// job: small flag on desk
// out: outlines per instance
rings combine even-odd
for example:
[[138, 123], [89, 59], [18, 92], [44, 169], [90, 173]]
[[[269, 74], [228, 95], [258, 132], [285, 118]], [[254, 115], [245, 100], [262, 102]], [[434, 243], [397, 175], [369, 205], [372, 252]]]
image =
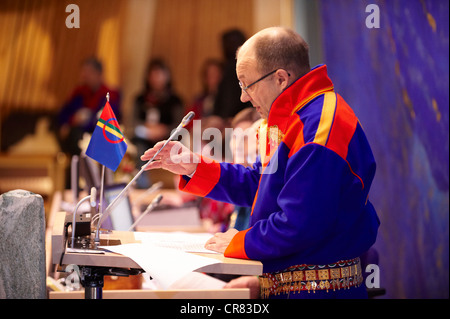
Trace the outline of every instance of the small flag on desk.
[[121, 131], [115, 115], [108, 101], [106, 102], [96, 126], [86, 151], [86, 155], [115, 172], [127, 150], [127, 144]]

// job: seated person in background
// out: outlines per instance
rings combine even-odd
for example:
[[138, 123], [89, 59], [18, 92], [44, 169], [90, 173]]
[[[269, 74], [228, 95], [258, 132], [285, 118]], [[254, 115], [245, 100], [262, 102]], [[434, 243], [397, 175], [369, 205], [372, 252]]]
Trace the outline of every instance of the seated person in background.
[[221, 37], [224, 60], [223, 76], [218, 88], [214, 106], [213, 114], [223, 119], [228, 125], [231, 120], [238, 112], [247, 107], [251, 107], [251, 104], [240, 99], [241, 90], [236, 79], [236, 50], [247, 40], [245, 35], [240, 29], [231, 29], [224, 32]]
[[[228, 229], [229, 219], [236, 207], [232, 204], [205, 197], [202, 197], [199, 205], [200, 215], [204, 227], [208, 232], [213, 233], [225, 231]], [[210, 142], [216, 142], [212, 136], [212, 140], [205, 138], [209, 135], [207, 129], [220, 129], [217, 127], [223, 124], [220, 120], [219, 123], [214, 115], [201, 120], [202, 133], [201, 146], [201, 153], [206, 154], [210, 157], [218, 161], [223, 161], [223, 154], [222, 149], [216, 149]]]
[[234, 205], [227, 203], [204, 197], [201, 200], [199, 204], [200, 216], [203, 226], [207, 232], [212, 233], [222, 232], [227, 230], [229, 220], [231, 215], [234, 211]]
[[[262, 120], [254, 108], [246, 108], [239, 112], [233, 119], [231, 123], [234, 133], [230, 141], [230, 148], [233, 154], [233, 164], [240, 164], [246, 167], [250, 167], [256, 160], [258, 153], [257, 133]], [[235, 205], [235, 209], [230, 216], [229, 228], [234, 228], [240, 231], [248, 228], [251, 211], [250, 207], [241, 206]]]
[[135, 107], [134, 118], [136, 126], [135, 132], [135, 136], [151, 145], [167, 137], [172, 129], [176, 127], [180, 122], [183, 116], [184, 111], [182, 101], [178, 95], [173, 90], [171, 71], [164, 61], [157, 59], [153, 59], [150, 63], [146, 74], [144, 91], [136, 98]]
[[[213, 59], [207, 59], [203, 64], [201, 72], [202, 91], [194, 100], [192, 104], [189, 108], [186, 113], [192, 110], [195, 114], [194, 120], [206, 118], [212, 115], [214, 106], [214, 101], [217, 94], [219, 84], [222, 78], [223, 66], [221, 62], [217, 60]], [[186, 126], [187, 130], [192, 128], [192, 122]]]
[[[136, 145], [138, 154], [142, 153], [157, 142], [168, 137], [170, 133], [180, 122], [183, 116], [184, 109], [181, 98], [175, 93], [173, 88], [171, 71], [164, 61], [160, 59], [152, 59], [149, 64], [145, 79], [145, 89], [136, 98], [134, 109], [134, 126], [135, 128], [133, 142]], [[139, 188], [147, 188], [151, 184], [148, 176], [144, 174], [138, 179], [137, 184]], [[138, 169], [145, 163], [138, 160], [137, 163]]]
[[57, 119], [59, 128], [58, 136], [61, 148], [63, 151], [72, 155], [79, 155], [81, 151], [78, 146], [78, 142], [82, 137], [84, 133], [93, 133], [98, 119], [97, 114], [102, 110], [106, 102], [106, 96], [109, 91], [110, 97], [109, 102], [119, 122], [121, 118], [120, 107], [120, 97], [118, 92], [107, 87], [103, 82], [103, 68], [101, 62], [95, 58], [91, 57], [83, 61], [80, 74], [80, 84], [73, 91], [70, 98], [61, 109]]

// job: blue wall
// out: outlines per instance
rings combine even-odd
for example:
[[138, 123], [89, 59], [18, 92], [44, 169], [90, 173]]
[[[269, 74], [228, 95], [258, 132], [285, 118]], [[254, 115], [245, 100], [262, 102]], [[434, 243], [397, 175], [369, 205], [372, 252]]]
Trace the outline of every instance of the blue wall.
[[[376, 208], [382, 223], [375, 246], [380, 256], [381, 285], [387, 289], [387, 298], [449, 298], [449, 0], [401, 0], [380, 1], [322, 0], [320, 4], [320, 13], [324, 58], [337, 91], [343, 96], [359, 117], [372, 146], [377, 163], [377, 171], [370, 197]], [[365, 13], [367, 4], [377, 4], [380, 10], [380, 28], [366, 28], [366, 18], [371, 13]]]

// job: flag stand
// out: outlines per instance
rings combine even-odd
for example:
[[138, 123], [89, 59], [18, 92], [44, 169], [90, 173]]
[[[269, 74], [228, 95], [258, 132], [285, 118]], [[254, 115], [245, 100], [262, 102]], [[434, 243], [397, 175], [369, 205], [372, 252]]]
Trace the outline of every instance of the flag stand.
[[[95, 243], [99, 243], [99, 225], [101, 218], [102, 220], [104, 209], [104, 201], [103, 203], [104, 197], [104, 190], [105, 170], [105, 165], [101, 165], [102, 167], [101, 177], [100, 186], [100, 197], [98, 210], [99, 218], [98, 218], [96, 235], [94, 241]], [[106, 95], [106, 99], [109, 104], [109, 98], [110, 96], [109, 91]]]
[[[107, 101], [99, 117], [87, 149], [85, 154], [102, 165], [102, 169], [100, 185], [100, 198], [96, 216], [99, 216], [97, 224], [94, 242], [94, 249], [98, 249], [100, 244], [99, 235], [99, 230], [103, 217], [107, 216], [109, 206], [105, 208], [104, 201], [104, 195], [105, 171], [106, 167], [115, 172], [125, 154], [127, 147], [126, 142], [118, 124], [107, 124], [111, 121], [117, 121], [116, 117], [109, 103], [110, 93], [108, 92], [106, 96]], [[101, 299], [104, 282], [104, 276], [126, 276], [140, 274], [142, 270], [116, 268], [86, 265], [80, 265], [80, 271], [81, 283], [85, 290], [85, 299]], [[106, 136], [106, 132], [120, 138], [112, 140]], [[110, 157], [110, 152], [114, 152], [113, 157]], [[108, 145], [114, 145], [113, 149]], [[109, 147], [105, 149], [105, 145]]]
[[102, 216], [104, 211], [103, 199], [104, 199], [103, 195], [104, 193], [104, 189], [105, 171], [105, 167], [106, 166], [102, 165], [101, 179], [100, 184], [100, 198], [98, 210], [99, 216], [99, 221]]

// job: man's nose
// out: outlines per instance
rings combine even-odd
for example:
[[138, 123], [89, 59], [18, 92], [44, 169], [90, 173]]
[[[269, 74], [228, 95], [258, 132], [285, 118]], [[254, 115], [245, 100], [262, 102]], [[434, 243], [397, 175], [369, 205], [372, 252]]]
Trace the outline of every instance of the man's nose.
[[240, 98], [241, 102], [245, 103], [250, 101], [251, 99], [250, 95], [245, 91], [246, 90], [241, 89], [241, 94]]

